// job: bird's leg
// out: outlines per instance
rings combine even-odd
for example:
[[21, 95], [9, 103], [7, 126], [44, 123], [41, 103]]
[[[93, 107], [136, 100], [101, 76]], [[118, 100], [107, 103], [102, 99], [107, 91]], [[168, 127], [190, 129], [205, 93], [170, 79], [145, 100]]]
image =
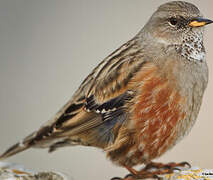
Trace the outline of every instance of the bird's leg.
[[[162, 173], [158, 171], [157, 172], [157, 173], [150, 172], [146, 170], [142, 171], [140, 171], [142, 170], [138, 171], [133, 168], [126, 166], [124, 167], [130, 172], [132, 176], [137, 178], [144, 179], [149, 178], [158, 179], [162, 179], [156, 175], [158, 174], [158, 175]], [[164, 172], [164, 173], [168, 173], [169, 170], [166, 171], [168, 172]], [[127, 178], [123, 179], [125, 180]]]
[[131, 174], [136, 175], [140, 172], [138, 171], [133, 168], [126, 166], [124, 166]]

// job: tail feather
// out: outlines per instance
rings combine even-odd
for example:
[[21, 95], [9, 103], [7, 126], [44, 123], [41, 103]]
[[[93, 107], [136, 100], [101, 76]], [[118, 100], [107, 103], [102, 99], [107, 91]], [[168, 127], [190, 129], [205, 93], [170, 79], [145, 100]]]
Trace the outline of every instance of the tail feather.
[[1, 155], [0, 156], [0, 160], [6, 159], [7, 158], [18, 153], [23, 151], [32, 147], [35, 148], [48, 148], [52, 146], [54, 144], [62, 141], [62, 142], [64, 141], [63, 138], [51, 138], [52, 133], [52, 128], [48, 126], [44, 126], [39, 129], [39, 130], [32, 133], [21, 141], [22, 142], [16, 143], [16, 144], [12, 146]]
[[18, 143], [12, 146], [0, 156], [0, 160], [2, 160], [7, 158], [15, 154], [23, 151], [29, 148], [30, 147], [21, 143]]
[[31, 143], [35, 137], [35, 133], [33, 133], [28, 136], [22, 141], [12, 146], [8, 149], [1, 155], [0, 156], [0, 160], [6, 159], [7, 158], [13, 155], [23, 151], [31, 147], [32, 145], [32, 143]]

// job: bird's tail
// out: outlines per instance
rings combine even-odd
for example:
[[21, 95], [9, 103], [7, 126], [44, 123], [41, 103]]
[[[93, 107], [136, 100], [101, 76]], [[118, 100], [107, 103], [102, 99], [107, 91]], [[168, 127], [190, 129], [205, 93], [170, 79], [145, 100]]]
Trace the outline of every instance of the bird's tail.
[[21, 142], [17, 143], [16, 144], [12, 146], [8, 149], [1, 155], [0, 156], [0, 160], [1, 160], [5, 159], [9, 157], [25, 150], [29, 148], [33, 145], [32, 143], [35, 137], [35, 133], [32, 133], [23, 140]]

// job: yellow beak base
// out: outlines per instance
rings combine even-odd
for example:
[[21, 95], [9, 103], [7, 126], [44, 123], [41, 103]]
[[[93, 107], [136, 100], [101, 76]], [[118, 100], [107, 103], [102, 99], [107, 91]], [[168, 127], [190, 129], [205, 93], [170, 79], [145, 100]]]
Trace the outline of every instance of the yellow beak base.
[[207, 19], [200, 17], [195, 18], [191, 19], [191, 20], [188, 25], [191, 27], [201, 27], [206, 25], [209, 24], [213, 23], [213, 21], [209, 19]]
[[189, 25], [189, 26], [194, 27], [201, 27], [207, 24], [206, 22], [199, 22], [195, 20], [195, 21], [190, 22]]

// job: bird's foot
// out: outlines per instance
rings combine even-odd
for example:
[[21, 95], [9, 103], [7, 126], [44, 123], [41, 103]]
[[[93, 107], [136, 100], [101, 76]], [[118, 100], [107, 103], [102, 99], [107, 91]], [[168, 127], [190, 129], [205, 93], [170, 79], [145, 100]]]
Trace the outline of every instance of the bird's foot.
[[189, 169], [191, 166], [188, 162], [183, 162], [179, 163], [171, 162], [166, 164], [154, 162], [152, 162], [148, 164], [141, 170], [159, 169], [167, 169], [176, 170], [180, 170], [179, 167], [186, 167], [186, 165]]
[[146, 178], [151, 179], [163, 180], [162, 179], [162, 178], [153, 173], [149, 172], [145, 173], [147, 174], [143, 173], [145, 174], [136, 174], [138, 175], [133, 174], [129, 174], [123, 178], [117, 177], [112, 178], [111, 180], [137, 180], [148, 179]]
[[128, 167], [126, 167], [129, 171], [131, 174], [126, 176], [123, 180], [129, 180], [144, 179], [150, 178], [151, 179], [156, 179], [160, 180], [161, 179], [158, 175], [171, 173], [174, 171], [170, 169], [164, 169], [152, 171], [147, 170], [144, 168], [138, 171], [132, 168]]
[[184, 167], [188, 166], [190, 169], [191, 165], [187, 162], [176, 163], [172, 162], [167, 164], [151, 162], [152, 163], [147, 164], [144, 168], [138, 171], [130, 167], [125, 166], [129, 171], [132, 174], [127, 176], [122, 180], [129, 180], [144, 179], [148, 178], [157, 179], [163, 179], [157, 175], [170, 174], [174, 172], [174, 170], [180, 170], [179, 167]]

